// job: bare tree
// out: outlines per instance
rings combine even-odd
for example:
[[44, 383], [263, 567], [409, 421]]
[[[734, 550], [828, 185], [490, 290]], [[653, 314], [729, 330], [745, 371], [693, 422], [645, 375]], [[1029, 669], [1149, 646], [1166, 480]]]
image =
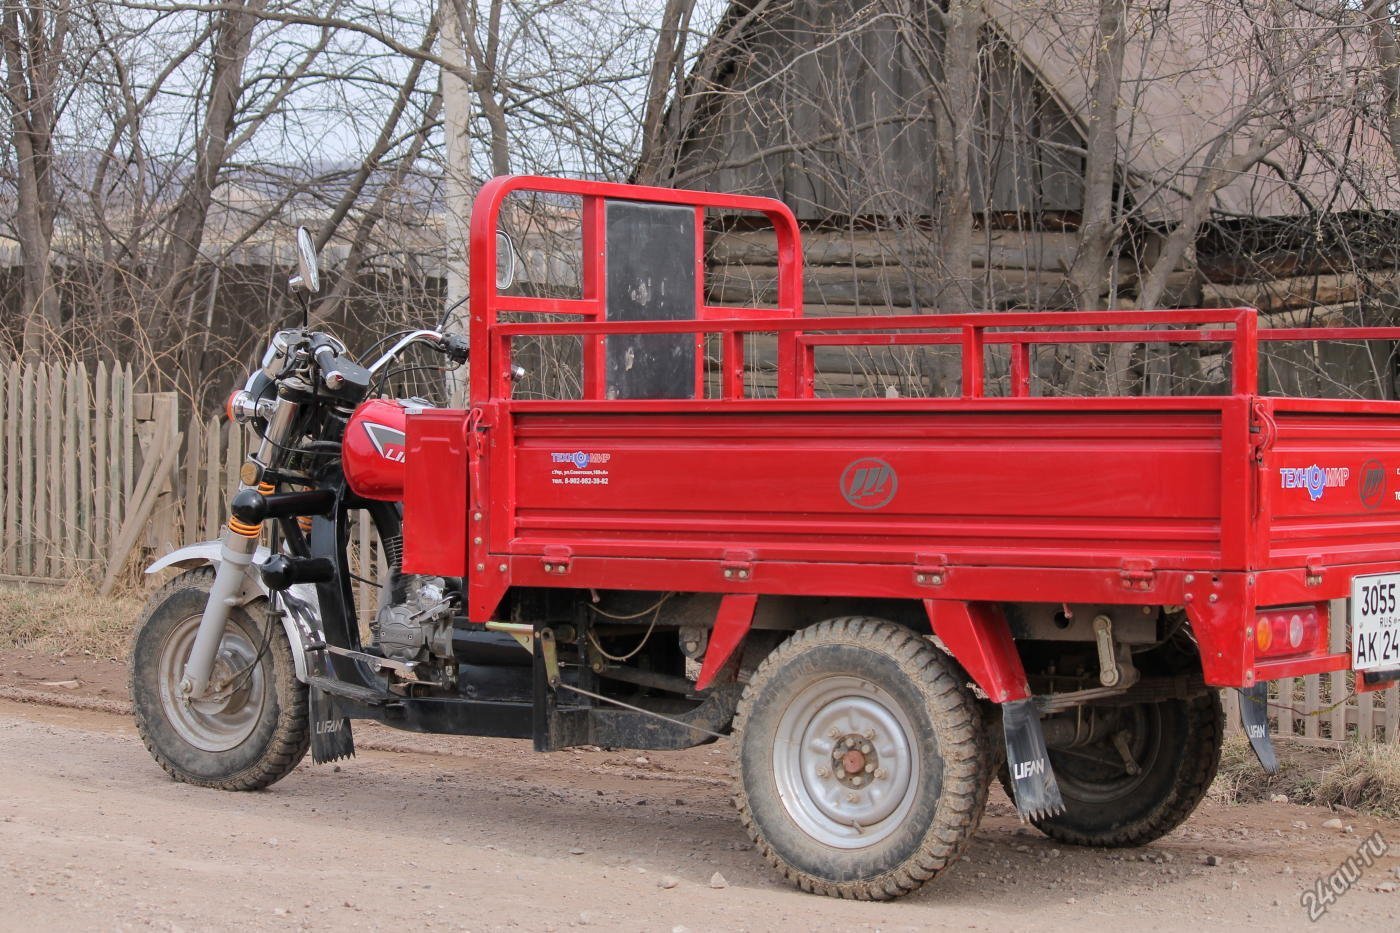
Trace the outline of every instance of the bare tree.
[[17, 201], [12, 225], [23, 256], [22, 334], [23, 352], [32, 358], [42, 350], [41, 338], [61, 324], [60, 300], [51, 271], [51, 247], [57, 203], [53, 161], [56, 126], [59, 119], [64, 82], [73, 79], [66, 56], [73, 25], [71, 4], [44, 0], [22, 3], [6, 1], [0, 11], [0, 50], [5, 68], [3, 91], [8, 110], [15, 158]]

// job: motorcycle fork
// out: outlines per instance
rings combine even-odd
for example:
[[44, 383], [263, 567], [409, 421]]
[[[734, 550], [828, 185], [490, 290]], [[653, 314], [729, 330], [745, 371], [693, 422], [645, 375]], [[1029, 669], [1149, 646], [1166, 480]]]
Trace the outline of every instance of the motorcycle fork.
[[[240, 604], [245, 574], [255, 555], [261, 531], [261, 524], [249, 525], [231, 516], [221, 535], [221, 557], [179, 688], [180, 695], [187, 698], [199, 698], [206, 692], [231, 609]], [[274, 491], [270, 483], [261, 483], [257, 489], [265, 495]]]

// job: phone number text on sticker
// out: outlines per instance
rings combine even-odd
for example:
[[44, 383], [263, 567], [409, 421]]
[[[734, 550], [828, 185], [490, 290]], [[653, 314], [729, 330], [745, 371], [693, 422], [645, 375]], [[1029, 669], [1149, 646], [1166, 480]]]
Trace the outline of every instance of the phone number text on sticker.
[[1352, 630], [1352, 668], [1357, 671], [1400, 667], [1400, 573], [1387, 574], [1354, 578], [1351, 586], [1350, 618]]

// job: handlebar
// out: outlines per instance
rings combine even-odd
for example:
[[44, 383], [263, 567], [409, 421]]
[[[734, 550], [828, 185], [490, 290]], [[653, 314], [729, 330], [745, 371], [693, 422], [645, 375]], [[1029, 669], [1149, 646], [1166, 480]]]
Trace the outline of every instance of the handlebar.
[[375, 374], [413, 343], [422, 342], [429, 344], [444, 354], [455, 363], [465, 363], [469, 354], [469, 347], [465, 338], [460, 335], [446, 334], [430, 329], [420, 329], [412, 332], [404, 336], [367, 369], [371, 374]]

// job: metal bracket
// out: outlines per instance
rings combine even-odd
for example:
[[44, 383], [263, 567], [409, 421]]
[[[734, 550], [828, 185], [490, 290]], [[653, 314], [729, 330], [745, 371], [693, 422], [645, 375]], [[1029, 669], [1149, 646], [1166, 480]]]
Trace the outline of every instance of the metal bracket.
[[528, 652], [533, 653], [533, 639], [534, 628], [532, 624], [497, 621], [486, 621], [483, 626], [488, 631], [502, 632], [510, 635]]
[[560, 676], [557, 649], [553, 630], [549, 628], [542, 628], [535, 633], [535, 637], [539, 640], [545, 668], [547, 682], [551, 688], [557, 688], [560, 683]]

